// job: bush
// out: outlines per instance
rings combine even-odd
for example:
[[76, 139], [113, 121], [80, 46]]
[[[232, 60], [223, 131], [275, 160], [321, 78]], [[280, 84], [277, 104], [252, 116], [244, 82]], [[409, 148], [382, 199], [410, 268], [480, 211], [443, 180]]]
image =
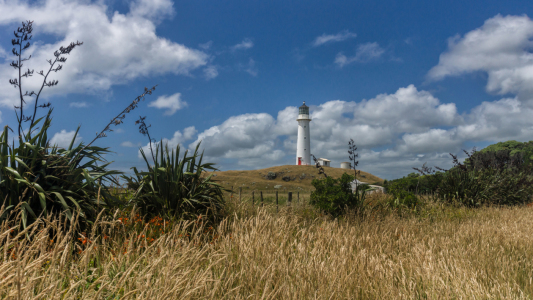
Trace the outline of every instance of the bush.
[[199, 156], [198, 151], [200, 144], [198, 144], [192, 156], [188, 156], [187, 150], [180, 161], [180, 149], [179, 144], [174, 151], [169, 150], [168, 146], [160, 142], [156, 147], [154, 166], [151, 166], [143, 150], [140, 150], [148, 168], [148, 172], [140, 172], [134, 167], [135, 177], [122, 176], [127, 182], [129, 188], [135, 191], [130, 203], [135, 205], [141, 210], [141, 214], [149, 217], [162, 214], [175, 218], [184, 219], [195, 219], [202, 215], [207, 217], [209, 221], [216, 222], [222, 218], [224, 209], [223, 188], [211, 179], [212, 175], [205, 176], [204, 170], [216, 170], [211, 163], [202, 163], [203, 153]]
[[403, 190], [397, 190], [393, 193], [392, 194], [392, 198], [390, 198], [389, 205], [390, 205], [395, 208], [404, 207], [406, 207], [412, 209], [417, 207], [420, 203], [420, 201], [418, 197], [412, 192], [407, 191]]
[[513, 205], [529, 203], [533, 194], [533, 178], [530, 168], [520, 170], [511, 168], [499, 170], [497, 169], [489, 168], [480, 170], [468, 170], [454, 169], [446, 172], [438, 193], [439, 198], [447, 202], [458, 202], [467, 206], [477, 207], [485, 204], [506, 205]]
[[436, 173], [419, 176], [415, 173], [410, 174], [405, 177], [397, 179], [384, 182], [384, 186], [388, 194], [393, 194], [400, 190], [408, 192], [415, 194], [431, 194], [436, 192], [442, 180], [444, 174], [441, 172], [434, 172]]
[[464, 163], [459, 162], [456, 155], [451, 155], [453, 159], [454, 167], [446, 172], [439, 187], [437, 194], [439, 198], [447, 202], [457, 202], [469, 206], [475, 207], [488, 204], [503, 205], [513, 205], [529, 203], [533, 194], [533, 167], [525, 157], [524, 151], [515, 151], [508, 149], [501, 149], [494, 151], [476, 152], [474, 149], [471, 153], [465, 152], [468, 156]]
[[316, 189], [311, 193], [310, 204], [314, 206], [322, 211], [335, 217], [342, 215], [346, 209], [357, 208], [363, 205], [366, 192], [363, 186], [358, 186], [355, 192], [352, 192], [351, 182], [354, 180], [354, 177], [344, 173], [341, 178], [337, 179], [330, 177], [326, 177], [323, 179], [313, 179], [312, 184]]
[[[115, 199], [101, 182], [114, 181], [112, 176], [121, 172], [105, 170], [109, 163], [99, 166], [97, 162], [104, 162], [102, 155], [108, 153], [107, 149], [96, 147], [84, 147], [82, 143], [73, 148], [78, 130], [67, 149], [61, 149], [56, 146], [50, 147], [47, 135], [47, 131], [50, 126], [52, 109], [50, 109], [39, 132], [34, 137], [30, 135], [44, 118], [36, 120], [33, 125], [28, 128], [27, 133], [19, 138], [18, 145], [10, 144], [7, 125], [0, 136], [0, 196], [6, 208], [5, 212], [0, 218], [4, 219], [11, 210], [20, 207], [22, 227], [25, 228], [39, 216], [64, 213], [71, 221], [75, 212], [80, 214], [79, 220], [82, 227], [93, 222], [100, 210], [112, 204]], [[81, 157], [89, 158], [81, 164]]]

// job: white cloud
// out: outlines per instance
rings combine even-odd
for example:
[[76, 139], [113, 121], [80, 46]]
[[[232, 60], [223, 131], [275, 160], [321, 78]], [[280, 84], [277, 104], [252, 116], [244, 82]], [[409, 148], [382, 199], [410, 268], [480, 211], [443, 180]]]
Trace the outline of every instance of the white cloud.
[[88, 104], [85, 102], [72, 102], [68, 105], [71, 107], [79, 108], [83, 108], [88, 107]]
[[242, 42], [231, 47], [231, 48], [233, 51], [238, 50], [244, 50], [252, 48], [254, 45], [253, 41], [251, 39], [247, 38], [245, 38]]
[[214, 160], [227, 159], [237, 159], [239, 165], [252, 166], [259, 166], [267, 164], [277, 164], [285, 154], [282, 149], [275, 149], [275, 144], [276, 134], [274, 129], [276, 125], [273, 117], [265, 113], [260, 114], [247, 114], [231, 117], [220, 125], [214, 126], [200, 133], [195, 141], [189, 145], [189, 149], [193, 147], [199, 142], [202, 141], [202, 148], [205, 148], [205, 155]]
[[440, 55], [439, 63], [429, 71], [428, 78], [434, 80], [440, 80], [448, 76], [453, 76], [480, 71], [488, 73], [488, 80], [486, 88], [488, 92], [500, 94], [513, 94], [518, 95], [519, 99], [533, 99], [533, 52], [533, 21], [526, 16], [505, 16], [498, 15], [487, 20], [481, 27], [469, 32], [462, 37], [458, 35], [448, 39], [448, 49]]
[[255, 61], [251, 58], [250, 57], [248, 64], [244, 66], [244, 70], [251, 75], [255, 77], [258, 73], [258, 71], [255, 65]]
[[205, 43], [203, 43], [198, 45], [201, 49], [208, 50], [212, 47], [213, 43], [213, 41], [209, 41]]
[[181, 100], [181, 93], [176, 93], [170, 96], [166, 96], [166, 95], [158, 97], [155, 101], [149, 103], [148, 106], [151, 107], [155, 107], [159, 109], [167, 109], [164, 113], [164, 115], [172, 115], [178, 110], [188, 105], [185, 101]]
[[125, 141], [120, 144], [123, 147], [136, 147], [138, 146], [129, 141]]
[[[335, 100], [326, 102], [318, 106], [312, 106], [311, 139], [312, 153], [322, 157], [331, 158], [340, 162], [345, 160], [346, 144], [350, 138], [354, 138], [362, 149], [370, 149], [374, 147], [395, 147], [396, 143], [402, 144], [411, 143], [414, 137], [406, 136], [407, 142], [402, 141], [402, 134], [422, 134], [436, 126], [452, 126], [463, 123], [463, 119], [458, 115], [454, 104], [443, 104], [429, 93], [425, 91], [418, 91], [414, 85], [399, 89], [395, 94], [383, 94], [369, 100], [364, 100], [358, 103]], [[293, 163], [292, 155], [295, 151], [297, 107], [288, 107], [278, 112], [276, 119], [266, 113], [256, 114], [247, 114], [231, 117], [221, 124], [210, 128], [199, 134], [197, 140], [188, 146], [193, 147], [198, 141], [203, 140], [202, 145], [206, 150], [206, 154], [211, 159], [222, 162], [235, 159], [238, 165], [249, 167], [264, 167], [282, 163]], [[424, 144], [410, 146], [423, 151]], [[442, 144], [434, 143], [429, 145], [427, 151], [433, 151], [431, 147]], [[396, 155], [406, 155], [404, 151]]]
[[[67, 131], [63, 129], [59, 132], [55, 133], [51, 140], [50, 141], [50, 145], [56, 145], [59, 147], [63, 148], [67, 148], [70, 144], [75, 135], [75, 131]], [[78, 134], [76, 137], [74, 145], [75, 146], [81, 142], [82, 137]]]
[[344, 41], [350, 38], [355, 38], [357, 35], [354, 33], [349, 32], [347, 29], [336, 34], [329, 34], [331, 35], [324, 34], [316, 38], [312, 44], [314, 48], [328, 43]]
[[208, 66], [202, 71], [204, 71], [204, 75], [207, 80], [209, 80], [217, 77], [219, 73], [218, 74], [218, 70], [216, 66], [210, 65], [212, 66]]
[[348, 57], [342, 53], [338, 53], [335, 59], [334, 63], [341, 67], [341, 68], [348, 64], [356, 62], [368, 62], [377, 59], [382, 56], [385, 52], [385, 50], [379, 46], [379, 44], [375, 42], [371, 43], [367, 43], [359, 45], [354, 56]]
[[[164, 138], [162, 139], [163, 145], [168, 145], [169, 150], [174, 150], [178, 145], [182, 146], [183, 143], [192, 139], [193, 139], [197, 132], [194, 126], [184, 128], [183, 133], [180, 131], [176, 131], [171, 139]], [[150, 144], [148, 143], [142, 147], [143, 150], [149, 159], [151, 160], [150, 148]], [[154, 155], [156, 151], [156, 146], [162, 141], [155, 141], [151, 143], [154, 150]], [[141, 152], [139, 150], [138, 157], [142, 158]]]
[[[311, 106], [311, 152], [318, 157], [325, 157], [332, 160], [332, 165], [336, 166], [347, 159], [347, 143], [352, 137], [359, 148], [361, 169], [386, 178], [396, 178], [412, 172], [412, 167], [420, 167], [424, 162], [446, 168], [451, 167], [451, 160], [448, 153], [461, 154], [461, 149], [468, 143], [490, 143], [512, 139], [526, 141], [533, 137], [533, 105], [529, 106], [515, 98], [509, 98], [491, 102], [484, 102], [467, 113], [459, 114], [454, 103], [442, 103], [430, 93], [410, 85], [390, 94], [381, 94], [371, 99], [357, 102], [350, 102], [338, 100], [328, 101], [317, 106]], [[208, 160], [230, 167], [259, 168], [283, 164], [294, 164], [295, 157], [297, 130], [297, 107], [290, 106], [279, 111], [275, 117], [265, 113], [240, 115], [231, 117], [219, 125], [214, 126], [199, 133], [195, 141], [189, 144], [189, 148], [193, 147], [201, 140]]]
[[173, 2], [170, 0], [138, 0], [130, 2], [130, 15], [136, 17], [145, 18], [150, 20], [155, 23], [159, 22], [163, 19], [168, 17], [172, 17], [174, 14]]
[[8, 57], [8, 53], [7, 52], [4, 48], [0, 47], [0, 58], [6, 58]]
[[[37, 71], [48, 69], [46, 60], [52, 58], [55, 50], [62, 46], [67, 46], [70, 42], [83, 41], [83, 45], [73, 50], [69, 56], [65, 66], [60, 72], [54, 73], [50, 79], [59, 80], [59, 85], [47, 91], [46, 96], [68, 93], [94, 93], [108, 90], [112, 85], [125, 83], [142, 76], [159, 75], [171, 73], [176, 74], [188, 74], [192, 71], [207, 64], [210, 58], [208, 54], [156, 35], [156, 24], [163, 19], [173, 15], [172, 2], [168, 0], [159, 0], [155, 1], [139, 0], [131, 3], [129, 13], [123, 14], [116, 12], [109, 14], [108, 7], [101, 1], [93, 3], [81, 0], [46, 0], [32, 3], [22, 2], [0, 1], [0, 11], [9, 11], [9, 14], [0, 14], [0, 25], [6, 28], [15, 28], [27, 19], [34, 20], [35, 31], [55, 36], [58, 41], [50, 44], [35, 43], [24, 54], [33, 56], [25, 65]], [[16, 89], [3, 89], [0, 93], [0, 104], [11, 107], [16, 96]], [[24, 81], [24, 90], [37, 90], [42, 82], [40, 76], [34, 76]], [[0, 70], [0, 81], [5, 82], [16, 75], [7, 61]], [[33, 38], [38, 39], [38, 35]]]

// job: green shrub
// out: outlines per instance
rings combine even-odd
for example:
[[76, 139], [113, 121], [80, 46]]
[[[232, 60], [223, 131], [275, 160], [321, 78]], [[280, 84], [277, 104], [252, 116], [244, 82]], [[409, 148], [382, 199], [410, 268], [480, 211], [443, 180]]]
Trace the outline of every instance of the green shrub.
[[533, 194], [533, 167], [525, 158], [523, 150], [514, 152], [510, 149], [500, 149], [496, 151], [477, 152], [474, 150], [470, 153], [465, 151], [468, 156], [464, 163], [459, 162], [456, 155], [451, 155], [453, 159], [454, 167], [446, 172], [440, 185], [437, 193], [440, 198], [447, 202], [458, 202], [465, 205], [474, 207], [488, 204], [503, 205], [513, 205], [529, 203]]
[[442, 172], [436, 172], [432, 174], [419, 175], [415, 173], [411, 173], [405, 177], [384, 182], [384, 186], [388, 194], [393, 194], [401, 190], [412, 193], [417, 194], [432, 194], [436, 192], [442, 180], [443, 174]]
[[192, 156], [188, 156], [188, 149], [179, 160], [180, 150], [179, 144], [175, 150], [170, 151], [167, 145], [160, 142], [156, 147], [155, 159], [153, 167], [149, 162], [143, 150], [140, 150], [148, 168], [148, 172], [140, 172], [134, 167], [135, 177], [122, 176], [127, 182], [129, 188], [135, 191], [130, 203], [137, 206], [146, 217], [164, 214], [168, 217], [183, 219], [195, 219], [202, 215], [207, 217], [209, 221], [215, 222], [221, 219], [224, 207], [223, 188], [211, 179], [211, 175], [205, 176], [204, 170], [216, 170], [211, 163], [202, 163], [203, 153], [198, 155], [199, 143]]
[[[108, 153], [107, 149], [96, 147], [84, 147], [82, 143], [74, 147], [74, 143], [79, 127], [68, 148], [61, 149], [54, 145], [50, 148], [47, 132], [50, 126], [52, 109], [47, 115], [39, 132], [33, 136], [29, 135], [34, 131], [43, 118], [36, 120], [28, 129], [26, 134], [20, 137], [17, 146], [9, 141], [8, 129], [7, 125], [0, 136], [0, 196], [6, 208], [5, 214], [1, 218], [6, 218], [8, 213], [15, 208], [20, 207], [22, 225], [25, 228], [39, 216], [46, 216], [53, 214], [64, 213], [71, 221], [74, 213], [80, 213], [80, 224], [84, 226], [93, 221], [101, 209], [108, 207], [115, 199], [102, 182], [113, 181], [113, 175], [121, 172], [105, 170], [109, 163], [98, 165], [98, 162], [105, 162], [101, 155]], [[80, 157], [87, 158], [82, 162]]]
[[351, 183], [355, 178], [345, 173], [338, 180], [331, 177], [326, 177], [322, 179], [313, 179], [312, 184], [316, 189], [311, 193], [310, 204], [322, 211], [335, 217], [342, 215], [346, 208], [351, 209], [361, 207], [363, 204], [366, 193], [366, 188], [362, 185], [357, 186], [356, 192], [352, 192]]
[[392, 197], [390, 198], [389, 205], [395, 208], [404, 207], [412, 209], [417, 207], [420, 203], [420, 201], [418, 197], [412, 192], [411, 192], [399, 189], [401, 190], [395, 190], [392, 194], [391, 192]]
[[475, 207], [487, 204], [504, 205], [514, 205], [527, 203], [531, 202], [531, 195], [533, 195], [533, 177], [530, 168], [521, 170], [511, 169], [498, 170], [498, 169], [489, 168], [480, 170], [466, 170], [456, 169], [446, 172], [438, 193], [439, 198], [447, 202], [458, 202], [464, 205]]

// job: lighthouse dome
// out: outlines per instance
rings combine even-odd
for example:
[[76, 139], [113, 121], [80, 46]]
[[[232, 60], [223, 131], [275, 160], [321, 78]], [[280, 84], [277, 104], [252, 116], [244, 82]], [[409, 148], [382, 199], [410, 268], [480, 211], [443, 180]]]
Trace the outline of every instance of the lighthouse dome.
[[299, 115], [309, 115], [309, 108], [305, 103], [305, 101], [304, 101], [302, 106], [299, 107]]

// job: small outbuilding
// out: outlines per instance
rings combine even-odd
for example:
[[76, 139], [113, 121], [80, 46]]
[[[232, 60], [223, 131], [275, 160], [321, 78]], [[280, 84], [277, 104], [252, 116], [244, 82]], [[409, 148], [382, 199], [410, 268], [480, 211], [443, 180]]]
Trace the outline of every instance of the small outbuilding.
[[322, 166], [326, 167], [330, 167], [330, 163], [331, 161], [327, 159], [323, 158], [319, 158], [318, 161], [318, 163]]
[[342, 170], [343, 169], [351, 169], [351, 163], [349, 162], [342, 162], [340, 166]]

